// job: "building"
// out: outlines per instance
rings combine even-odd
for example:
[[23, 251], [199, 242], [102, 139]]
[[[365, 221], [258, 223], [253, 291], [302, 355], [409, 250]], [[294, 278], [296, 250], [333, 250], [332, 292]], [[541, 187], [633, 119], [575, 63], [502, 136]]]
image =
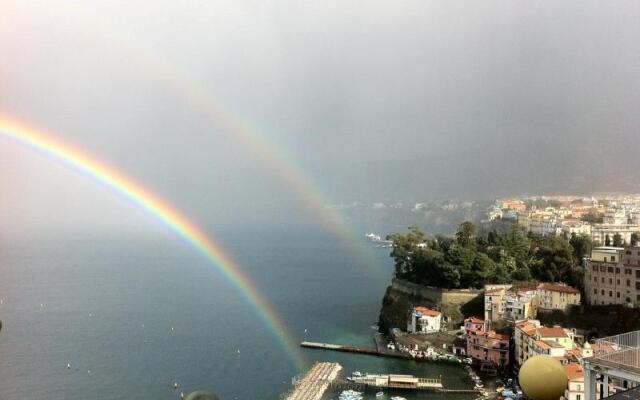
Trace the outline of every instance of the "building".
[[464, 328], [465, 334], [469, 334], [469, 332], [474, 331], [484, 330], [485, 328], [485, 324], [484, 320], [481, 319], [476, 317], [471, 317], [464, 320]]
[[565, 391], [564, 395], [561, 400], [585, 400], [584, 395], [584, 374], [583, 369], [581, 365], [577, 363], [573, 363], [564, 366], [568, 379], [568, 385]]
[[485, 322], [476, 318], [468, 318], [465, 322], [467, 349], [467, 355], [477, 361], [491, 364], [498, 367], [503, 367], [509, 365], [509, 348], [510, 336], [498, 333], [492, 330], [488, 330]]
[[537, 313], [538, 303], [538, 298], [537, 291], [528, 289], [516, 290], [511, 284], [505, 285], [485, 285], [484, 300], [485, 320], [489, 322], [507, 321], [511, 322], [528, 318], [535, 318]]
[[[612, 399], [636, 399], [640, 396], [636, 388], [640, 387], [640, 331], [635, 331], [596, 340], [593, 346], [593, 356], [583, 360], [584, 383], [584, 400], [594, 400], [606, 398], [613, 395]], [[636, 394], [628, 397], [624, 393]]]
[[601, 245], [613, 244], [613, 241], [616, 234], [620, 235], [625, 244], [631, 243], [631, 235], [634, 233], [640, 232], [640, 226], [632, 224], [608, 224], [604, 223], [602, 224], [594, 224], [591, 229], [591, 236], [593, 241]]
[[592, 350], [587, 347], [583, 349], [575, 343], [576, 336], [573, 330], [568, 329], [557, 326], [553, 327], [547, 327], [541, 326], [539, 321], [535, 320], [525, 320], [516, 323], [514, 329], [514, 349], [515, 361], [517, 365], [522, 365], [528, 358], [538, 355], [547, 355], [555, 358], [565, 365], [574, 362], [578, 362], [585, 357], [590, 356]]
[[433, 310], [425, 307], [416, 307], [412, 309], [407, 326], [407, 331], [410, 333], [428, 333], [439, 332], [441, 329], [442, 314], [438, 311]]
[[490, 322], [496, 322], [502, 320], [504, 316], [504, 299], [508, 291], [511, 287], [511, 285], [485, 285], [484, 296], [484, 312], [485, 310], [484, 320]]
[[579, 290], [561, 283], [542, 283], [537, 288], [539, 308], [545, 310], [557, 310], [566, 311], [567, 308], [572, 305], [579, 305], [581, 301], [581, 294]]
[[589, 304], [594, 305], [623, 305], [632, 306], [640, 304], [640, 246], [623, 248], [613, 247], [597, 247], [592, 250], [591, 257], [585, 260], [585, 273], [584, 277], [585, 295]]
[[539, 296], [537, 290], [521, 290], [514, 293], [507, 293], [504, 298], [504, 319], [508, 321], [516, 321], [531, 318], [535, 318], [537, 314], [539, 304]]
[[592, 228], [590, 224], [583, 221], [570, 219], [572, 220], [563, 220], [560, 225], [561, 225], [561, 229], [563, 234], [567, 237], [571, 237], [571, 235], [585, 235], [590, 237], [592, 233]]

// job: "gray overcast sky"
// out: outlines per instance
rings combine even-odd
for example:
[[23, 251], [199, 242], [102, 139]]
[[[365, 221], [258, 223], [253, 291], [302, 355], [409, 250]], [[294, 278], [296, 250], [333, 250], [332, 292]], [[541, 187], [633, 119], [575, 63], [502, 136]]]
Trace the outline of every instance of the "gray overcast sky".
[[[167, 70], [177, 70], [211, 92], [241, 120], [290, 157], [331, 201], [426, 200], [433, 198], [485, 198], [525, 192], [639, 190], [637, 141], [640, 124], [640, 11], [639, 1], [327, 1], [312, 2], [288, 1], [2, 1], [0, 16], [0, 111], [48, 129], [123, 170], [192, 215], [226, 222], [243, 212], [258, 220], [276, 219], [303, 209], [284, 183], [221, 124], [211, 119]], [[81, 222], [109, 226], [124, 207], [79, 176], [0, 139], [0, 220], [23, 224]]]

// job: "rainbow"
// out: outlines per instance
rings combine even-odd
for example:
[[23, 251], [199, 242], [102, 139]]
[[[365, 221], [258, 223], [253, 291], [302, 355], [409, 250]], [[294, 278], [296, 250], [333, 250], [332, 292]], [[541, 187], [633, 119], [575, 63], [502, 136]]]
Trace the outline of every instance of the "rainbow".
[[264, 297], [250, 280], [214, 240], [209, 237], [177, 210], [150, 191], [112, 167], [81, 150], [50, 135], [11, 118], [0, 115], [0, 136], [43, 154], [79, 171], [124, 197], [158, 221], [167, 227], [202, 256], [226, 278], [255, 310], [264, 323], [279, 341], [298, 371], [304, 367], [306, 363], [297, 345], [280, 319]]
[[344, 217], [337, 210], [329, 208], [330, 201], [311, 177], [285, 149], [266, 137], [262, 132], [224, 104], [219, 98], [190, 74], [172, 61], [172, 57], [154, 52], [150, 49], [135, 45], [135, 38], [119, 29], [106, 25], [105, 19], [97, 15], [91, 10], [78, 7], [74, 10], [74, 21], [82, 27], [83, 35], [92, 34], [96, 36], [114, 52], [121, 55], [125, 52], [127, 60], [132, 61], [160, 82], [168, 89], [195, 106], [224, 132], [229, 133], [250, 152], [260, 158], [267, 169], [287, 186], [307, 209], [311, 211], [328, 231], [335, 235], [348, 245], [356, 261], [369, 273], [381, 282], [389, 282], [391, 270], [380, 268], [367, 246], [362, 243], [362, 236], [356, 233]]

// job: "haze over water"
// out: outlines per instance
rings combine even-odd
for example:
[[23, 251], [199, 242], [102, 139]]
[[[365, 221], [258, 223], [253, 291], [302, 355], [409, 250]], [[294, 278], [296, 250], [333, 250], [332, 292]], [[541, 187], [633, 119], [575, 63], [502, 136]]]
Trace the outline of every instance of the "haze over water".
[[[195, 254], [171, 236], [161, 233], [144, 237], [68, 237], [7, 243], [0, 254], [0, 261], [5, 272], [0, 283], [0, 318], [3, 322], [0, 340], [0, 398], [4, 400], [33, 399], [112, 399], [133, 398], [177, 399], [180, 392], [201, 389], [213, 390], [224, 399], [273, 399], [289, 388], [295, 369], [280, 345], [233, 288]], [[229, 232], [222, 237], [224, 244], [248, 271], [260, 289], [264, 292], [295, 338], [312, 340], [369, 345], [386, 283], [355, 264], [345, 246], [310, 225], [295, 231], [257, 229]], [[443, 373], [443, 368], [374, 358], [306, 350], [304, 355], [309, 360], [334, 360], [343, 363], [347, 372], [355, 369], [374, 372], [393, 371], [435, 376]], [[373, 249], [363, 240], [361, 245], [373, 253], [380, 269], [391, 276], [392, 264], [385, 250]], [[450, 382], [457, 385], [462, 371], [453, 372], [444, 367]], [[181, 386], [177, 392], [171, 387], [177, 381]]]

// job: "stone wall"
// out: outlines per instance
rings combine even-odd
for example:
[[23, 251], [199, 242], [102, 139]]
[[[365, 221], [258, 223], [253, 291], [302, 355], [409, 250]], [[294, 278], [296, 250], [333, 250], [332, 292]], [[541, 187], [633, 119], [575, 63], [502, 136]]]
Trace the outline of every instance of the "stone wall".
[[410, 308], [421, 305], [440, 310], [445, 316], [451, 318], [448, 329], [455, 329], [462, 324], [464, 317], [471, 315], [482, 316], [483, 298], [483, 291], [476, 289], [445, 289], [420, 285], [395, 278], [387, 289], [383, 302], [379, 324], [382, 332], [394, 327], [405, 329], [407, 316]]

